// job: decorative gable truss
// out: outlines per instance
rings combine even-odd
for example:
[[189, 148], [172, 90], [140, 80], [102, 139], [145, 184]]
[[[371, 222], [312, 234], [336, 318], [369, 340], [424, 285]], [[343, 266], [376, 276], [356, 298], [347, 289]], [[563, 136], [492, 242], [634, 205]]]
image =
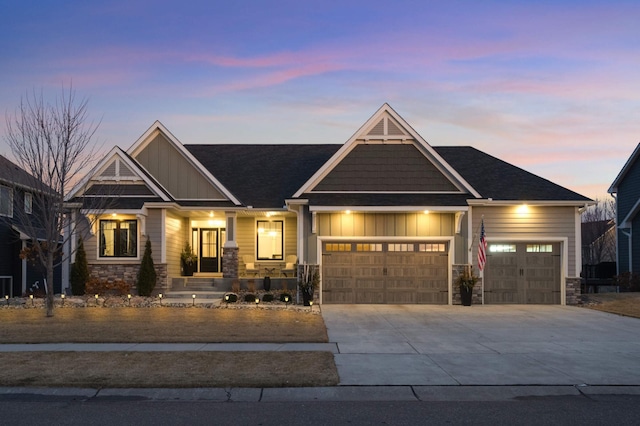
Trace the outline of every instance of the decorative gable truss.
[[471, 198], [480, 198], [479, 194], [403, 119], [388, 105], [388, 104], [384, 104], [343, 146], [340, 150], [297, 191], [293, 198], [300, 197], [307, 193], [333, 193], [438, 194], [469, 194]]

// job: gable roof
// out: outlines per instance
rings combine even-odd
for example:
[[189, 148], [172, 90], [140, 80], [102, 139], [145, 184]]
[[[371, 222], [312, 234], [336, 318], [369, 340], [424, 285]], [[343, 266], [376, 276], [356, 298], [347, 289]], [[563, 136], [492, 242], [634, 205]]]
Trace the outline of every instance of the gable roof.
[[300, 183], [305, 181], [333, 155], [343, 145], [329, 144], [319, 145], [185, 145], [186, 149], [214, 176], [227, 188], [236, 195], [243, 205], [258, 208], [278, 208], [283, 207], [286, 199], [290, 198], [300, 185]]
[[[164, 137], [164, 139], [190, 166], [189, 170], [197, 176], [201, 176], [211, 186], [208, 188], [215, 188], [215, 191], [225, 198], [223, 199], [208, 200], [215, 202], [226, 204], [225, 201], [228, 200], [235, 205], [239, 205], [240, 203], [234, 194], [221, 184], [216, 177], [209, 172], [161, 122], [155, 121], [151, 127], [126, 151], [133, 158], [135, 158], [144, 151], [147, 146], [154, 141], [154, 137], [159, 131]], [[185, 204], [193, 205], [192, 203], [186, 202]]]
[[549, 201], [590, 202], [590, 199], [570, 190], [504, 161], [471, 147], [465, 146], [455, 147], [435, 147], [434, 149], [466, 179], [486, 199], [491, 198], [495, 200], [512, 201]]
[[636, 147], [631, 155], [609, 188], [607, 193], [617, 193], [619, 185], [624, 178], [634, 165], [640, 156], [640, 142]]
[[[323, 180], [333, 173], [340, 169], [342, 162], [349, 160], [349, 156], [353, 154], [360, 146], [372, 143], [382, 144], [391, 143], [398, 145], [411, 144], [420, 152], [422, 166], [426, 168], [427, 164], [433, 169], [429, 173], [432, 178], [440, 177], [441, 183], [441, 189], [446, 187], [449, 191], [439, 191], [422, 187], [420, 192], [447, 192], [468, 193], [472, 197], [481, 198], [477, 191], [426, 142], [389, 104], [385, 103], [373, 114], [343, 146], [297, 190], [293, 197], [297, 197], [313, 192], [318, 188], [322, 188]], [[378, 170], [371, 170], [372, 176], [362, 176], [360, 190], [350, 191], [355, 193], [371, 192], [388, 193], [390, 189], [394, 192], [417, 192], [408, 190], [393, 191], [397, 187], [378, 184], [388, 177], [393, 180], [406, 182], [409, 175], [403, 175], [402, 170], [390, 164], [368, 162], [369, 167], [377, 165], [383, 167]], [[374, 179], [378, 181], [377, 189], [373, 191], [369, 190], [376, 186], [363, 181], [367, 179]], [[367, 155], [356, 158], [355, 163], [363, 164]], [[332, 192], [340, 192], [336, 186], [328, 185]], [[335, 176], [333, 180], [339, 180], [345, 176]], [[417, 156], [413, 152], [413, 159], [419, 161]], [[448, 181], [448, 185], [442, 185], [442, 181]]]

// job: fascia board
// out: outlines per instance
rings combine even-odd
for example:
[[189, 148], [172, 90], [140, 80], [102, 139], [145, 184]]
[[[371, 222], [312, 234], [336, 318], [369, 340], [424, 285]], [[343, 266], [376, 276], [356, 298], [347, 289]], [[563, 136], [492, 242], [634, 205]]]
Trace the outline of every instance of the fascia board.
[[470, 206], [519, 206], [525, 204], [529, 206], [560, 206], [581, 207], [590, 206], [596, 204], [593, 200], [580, 201], [558, 200], [559, 201], [551, 200], [547, 201], [543, 200], [505, 200], [483, 199], [469, 199], [467, 201]]
[[640, 142], [636, 147], [631, 155], [628, 159], [623, 167], [616, 177], [611, 185], [608, 190], [608, 193], [612, 194], [618, 192], [618, 187], [620, 183], [626, 175], [631, 167], [633, 166], [637, 159], [640, 155]]
[[639, 199], [632, 208], [627, 215], [621, 222], [618, 227], [622, 229], [624, 229], [631, 228], [631, 224], [633, 220], [636, 216], [640, 210], [640, 199]]
[[469, 211], [469, 206], [310, 206], [308, 211], [315, 212], [335, 212], [349, 210], [353, 212], [423, 212], [427, 210], [434, 213], [441, 212], [454, 212]]

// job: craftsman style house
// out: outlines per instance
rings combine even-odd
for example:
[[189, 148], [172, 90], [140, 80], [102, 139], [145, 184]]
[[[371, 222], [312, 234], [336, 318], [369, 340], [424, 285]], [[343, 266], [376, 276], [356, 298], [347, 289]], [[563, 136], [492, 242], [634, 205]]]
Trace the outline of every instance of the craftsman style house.
[[[640, 144], [638, 145], [610, 187], [608, 192], [616, 197], [617, 259], [617, 269], [618, 275], [626, 273], [640, 274], [640, 239], [638, 232], [640, 225]], [[634, 229], [636, 234], [634, 239]]]
[[[116, 147], [79, 184], [68, 199], [77, 206], [76, 218], [92, 224], [84, 242], [93, 275], [134, 281], [146, 238], [151, 241], [161, 289], [170, 290], [174, 278], [181, 275], [180, 252], [188, 241], [198, 257], [196, 275], [212, 277], [221, 287], [238, 277], [284, 274], [295, 271], [293, 263], [318, 264], [322, 275], [317, 295], [320, 303], [454, 304], [460, 299], [455, 279], [465, 265], [477, 265], [478, 232], [482, 221], [486, 230], [487, 262], [474, 296], [478, 303], [572, 304], [579, 293], [581, 260], [580, 212], [592, 200], [468, 146], [432, 147], [386, 103], [345, 143], [321, 145], [183, 145], [162, 123], [156, 122], [126, 151]], [[98, 212], [83, 208], [83, 201], [107, 193], [118, 194], [109, 209]]]

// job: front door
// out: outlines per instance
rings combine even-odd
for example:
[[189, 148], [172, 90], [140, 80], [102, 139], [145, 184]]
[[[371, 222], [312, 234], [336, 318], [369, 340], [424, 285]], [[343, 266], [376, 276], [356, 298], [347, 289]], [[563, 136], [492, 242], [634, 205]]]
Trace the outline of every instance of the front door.
[[200, 272], [219, 272], [219, 260], [218, 251], [219, 241], [218, 243], [219, 235], [219, 229], [200, 229]]

